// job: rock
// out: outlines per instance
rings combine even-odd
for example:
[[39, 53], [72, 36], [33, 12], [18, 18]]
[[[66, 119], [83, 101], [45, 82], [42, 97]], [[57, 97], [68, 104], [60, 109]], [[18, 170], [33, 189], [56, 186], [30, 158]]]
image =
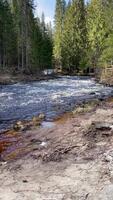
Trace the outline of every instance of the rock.
[[113, 157], [109, 155], [105, 155], [105, 161], [108, 162], [112, 162], [113, 161]]
[[32, 119], [33, 125], [36, 126], [40, 126], [42, 121], [45, 119], [45, 115], [42, 113], [43, 114], [39, 114], [39, 116], [34, 116]]
[[43, 113], [37, 116], [35, 116], [31, 119], [33, 120], [27, 121], [18, 121], [13, 125], [13, 129], [16, 131], [24, 131], [28, 129], [33, 126], [40, 126], [42, 121], [44, 120], [45, 116]]
[[93, 92], [90, 92], [90, 95], [95, 95], [97, 93]]
[[109, 151], [105, 153], [104, 154], [104, 160], [107, 162], [112, 162], [113, 160], [113, 151]]
[[41, 124], [41, 119], [40, 121], [39, 117], [36, 117], [36, 116], [32, 118], [33, 127], [34, 126], [40, 126]]
[[28, 181], [26, 180], [21, 181], [24, 183], [28, 183]]
[[13, 129], [16, 131], [23, 131], [28, 127], [21, 121], [16, 122], [13, 126]]
[[47, 142], [43, 142], [45, 141], [41, 142], [40, 146], [43, 147], [47, 147]]
[[37, 139], [31, 139], [30, 142], [32, 143], [34, 143], [37, 144], [35, 143], [40, 144], [43, 142], [41, 140]]
[[108, 131], [113, 129], [113, 125], [109, 123], [105, 122], [93, 122], [92, 125], [94, 125], [96, 129], [104, 131], [105, 129], [107, 131], [108, 129]]
[[44, 120], [45, 119], [45, 115], [42, 113], [40, 114], [38, 115], [40, 116], [38, 116], [40, 120]]

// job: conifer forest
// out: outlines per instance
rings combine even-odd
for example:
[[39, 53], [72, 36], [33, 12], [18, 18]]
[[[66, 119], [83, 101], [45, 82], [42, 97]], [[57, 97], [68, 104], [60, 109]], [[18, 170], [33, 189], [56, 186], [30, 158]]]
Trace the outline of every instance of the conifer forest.
[[33, 0], [0, 0], [0, 70], [3, 71], [7, 70], [12, 71], [16, 71], [24, 73], [35, 73], [43, 70], [49, 68], [60, 68], [64, 71], [73, 72], [77, 72], [88, 68], [95, 68], [100, 66], [104, 66], [106, 62], [112, 61], [113, 57], [113, 0], [91, 0], [87, 1], [81, 0], [70, 0], [68, 3], [64, 0], [56, 0], [56, 5], [54, 19], [54, 24], [52, 27], [51, 23], [46, 24], [44, 14], [43, 12], [41, 19], [39, 17], [35, 17], [34, 12], [35, 8]]
[[113, 200], [113, 0], [0, 0], [0, 200]]

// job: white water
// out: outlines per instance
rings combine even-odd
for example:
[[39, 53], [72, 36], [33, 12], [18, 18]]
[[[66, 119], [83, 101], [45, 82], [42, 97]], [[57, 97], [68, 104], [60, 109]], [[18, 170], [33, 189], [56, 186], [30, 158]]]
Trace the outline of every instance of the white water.
[[96, 98], [106, 98], [107, 96], [111, 96], [113, 93], [113, 89], [108, 87], [105, 87], [99, 84], [95, 83], [93, 79], [77, 77], [71, 77], [67, 76], [65, 77], [53, 80], [38, 82], [32, 82], [25, 84], [20, 83], [12, 85], [2, 86], [0, 86], [0, 130], [6, 128], [11, 125], [15, 121], [21, 119], [29, 119], [36, 115], [40, 113], [45, 113], [46, 117], [47, 120], [51, 120], [55, 117], [63, 113], [64, 112], [71, 110], [77, 104]]

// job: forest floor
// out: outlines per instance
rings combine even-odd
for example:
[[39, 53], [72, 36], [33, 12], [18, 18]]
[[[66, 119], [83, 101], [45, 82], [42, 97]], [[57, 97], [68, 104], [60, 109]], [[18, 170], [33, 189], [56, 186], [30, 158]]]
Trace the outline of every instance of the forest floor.
[[62, 117], [56, 120], [51, 127], [40, 127], [23, 132], [9, 131], [1, 135], [2, 140], [1, 147], [1, 156], [5, 161], [0, 164], [0, 200], [113, 200], [113, 97], [103, 102], [96, 101], [77, 108], [72, 113], [66, 114]]
[[58, 76], [54, 74], [48, 75], [44, 75], [42, 74], [38, 75], [40, 74], [32, 75], [24, 75], [26, 74], [13, 75], [9, 73], [0, 73], [0, 83], [1, 85], [14, 84], [20, 82], [26, 82], [35, 81], [48, 80], [53, 79], [58, 77]]

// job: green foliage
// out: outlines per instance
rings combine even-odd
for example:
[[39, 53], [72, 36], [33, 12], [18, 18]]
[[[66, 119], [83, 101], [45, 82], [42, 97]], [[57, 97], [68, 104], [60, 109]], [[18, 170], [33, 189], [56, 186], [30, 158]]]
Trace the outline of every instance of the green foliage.
[[89, 61], [92, 65], [96, 66], [97, 63], [102, 51], [106, 33], [105, 30], [105, 21], [104, 10], [104, 6], [102, 0], [92, 0], [89, 4], [87, 8], [87, 24], [88, 32], [89, 50], [89, 57], [90, 61]]
[[52, 29], [50, 24], [46, 24], [44, 14], [42, 14], [41, 20], [34, 17], [34, 5], [33, 0], [0, 0], [0, 69], [14, 69], [20, 72], [31, 73], [35, 73], [46, 68], [51, 68], [54, 61], [56, 67], [61, 68], [65, 71], [72, 72], [77, 72], [83, 70], [88, 67], [94, 68], [98, 66], [103, 66], [108, 62], [113, 60], [113, 0], [90, 0], [88, 4], [86, 5], [84, 0], [70, 0], [66, 6], [66, 0], [56, 0], [55, 20], [54, 35], [52, 33]]
[[[85, 65], [85, 60], [84, 58], [86, 53], [87, 41], [86, 21], [85, 16], [85, 8], [84, 1], [82, 0], [74, 0], [71, 2], [69, 2], [65, 12], [64, 15], [59, 11], [58, 14], [59, 12], [58, 16], [60, 15], [61, 19], [63, 19], [63, 26], [62, 24], [61, 26], [62, 22], [59, 17], [57, 18], [59, 19], [54, 22], [56, 22], [55, 31], [55, 38], [54, 43], [56, 48], [54, 52], [54, 54], [55, 58], [59, 58], [59, 59], [64, 70], [66, 69], [70, 71], [77, 70], [82, 67], [83, 67], [83, 62]], [[60, 6], [59, 5], [61, 11], [62, 10], [61, 3], [61, 1], [56, 1], [59, 2]], [[56, 10], [58, 9], [57, 7]]]
[[109, 35], [109, 36], [105, 41], [103, 50], [99, 59], [99, 63], [101, 66], [105, 64], [111, 62], [109, 61], [113, 61], [113, 34]]
[[87, 52], [89, 64], [95, 67], [99, 65], [103, 66], [104, 64], [110, 60], [113, 60], [113, 1], [111, 0], [103, 1], [105, 0], [91, 0], [87, 7], [87, 25], [88, 33], [89, 47], [88, 54]]
[[[52, 30], [51, 25], [47, 25], [45, 24], [45, 20], [40, 22], [39, 18], [38, 17], [35, 21], [33, 30], [34, 30], [32, 34], [32, 41], [33, 49], [32, 47], [33, 62], [34, 70], [43, 70], [52, 67], [52, 46], [53, 48], [52, 39]], [[37, 68], [38, 65], [38, 69]]]
[[53, 56], [54, 54], [55, 63], [57, 66], [61, 66], [62, 64], [62, 40], [63, 32], [64, 20], [65, 8], [66, 2], [63, 0], [56, 0], [56, 4], [55, 17], [55, 23], [54, 38], [54, 43]]
[[10, 67], [15, 64], [16, 60], [15, 54], [17, 49], [16, 48], [16, 37], [14, 29], [13, 15], [11, 14], [9, 6], [7, 2], [8, 1], [0, 1], [0, 67], [4, 68], [8, 66]]
[[52, 66], [52, 30], [50, 26], [45, 24], [45, 23], [44, 15], [43, 14], [41, 23], [39, 19], [35, 19], [34, 14], [34, 10], [33, 0], [10, 0], [12, 1], [6, 0], [8, 1], [1, 0], [0, 3], [0, 67], [1, 67], [5, 69], [11, 67], [15, 71], [29, 73], [33, 73], [44, 69], [49, 67], [50, 69]]

